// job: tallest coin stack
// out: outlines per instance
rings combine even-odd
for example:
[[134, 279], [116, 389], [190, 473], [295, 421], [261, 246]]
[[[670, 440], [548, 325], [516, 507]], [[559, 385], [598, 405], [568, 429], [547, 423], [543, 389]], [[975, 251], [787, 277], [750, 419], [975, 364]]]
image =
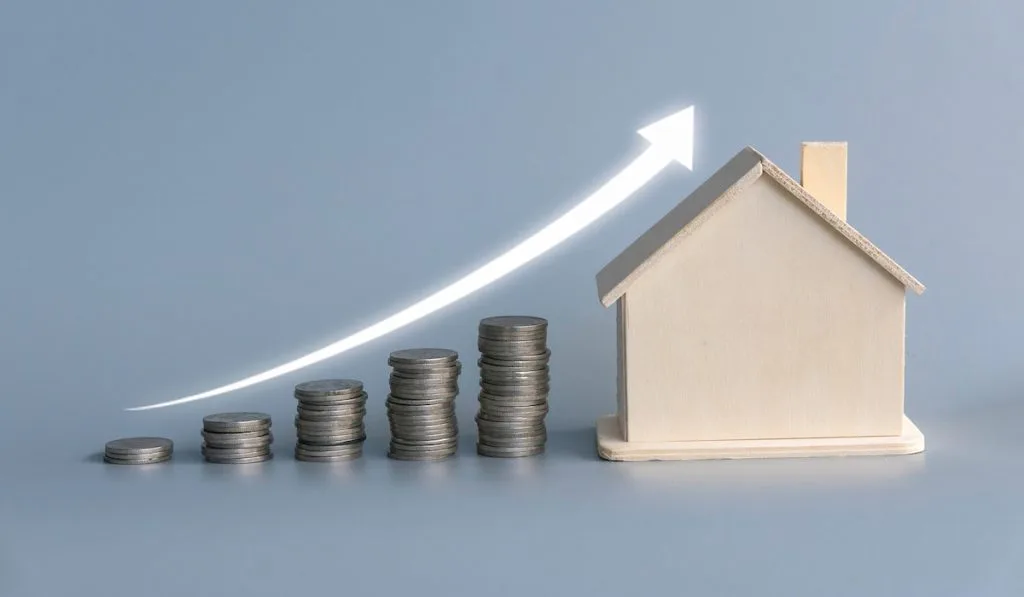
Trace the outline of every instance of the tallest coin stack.
[[550, 386], [549, 361], [551, 353], [547, 346], [548, 323], [544, 318], [524, 316], [499, 316], [482, 319], [479, 325], [478, 347], [481, 354], [479, 361], [480, 377], [479, 411], [476, 417], [478, 432], [477, 453], [483, 456], [512, 458], [538, 455], [544, 452], [547, 437], [545, 424]]

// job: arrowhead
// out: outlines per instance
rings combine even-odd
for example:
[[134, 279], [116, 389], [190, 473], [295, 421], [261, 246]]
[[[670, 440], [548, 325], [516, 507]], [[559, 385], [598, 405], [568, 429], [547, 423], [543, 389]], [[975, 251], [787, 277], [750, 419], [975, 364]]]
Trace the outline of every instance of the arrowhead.
[[639, 130], [638, 133], [661, 151], [691, 170], [693, 165], [694, 107], [692, 106], [662, 119]]

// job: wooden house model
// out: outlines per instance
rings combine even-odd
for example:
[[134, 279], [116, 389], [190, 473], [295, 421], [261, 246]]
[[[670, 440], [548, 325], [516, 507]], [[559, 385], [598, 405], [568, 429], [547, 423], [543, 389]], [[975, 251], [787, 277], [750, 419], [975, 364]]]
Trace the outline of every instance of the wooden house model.
[[921, 295], [924, 286], [846, 222], [847, 143], [804, 143], [800, 184], [751, 147], [744, 149], [610, 263], [596, 276], [600, 301], [617, 311], [618, 366], [617, 413], [597, 421], [598, 453], [607, 460], [673, 460], [831, 455], [908, 454], [924, 451], [924, 436], [904, 414], [905, 322], [906, 289]]

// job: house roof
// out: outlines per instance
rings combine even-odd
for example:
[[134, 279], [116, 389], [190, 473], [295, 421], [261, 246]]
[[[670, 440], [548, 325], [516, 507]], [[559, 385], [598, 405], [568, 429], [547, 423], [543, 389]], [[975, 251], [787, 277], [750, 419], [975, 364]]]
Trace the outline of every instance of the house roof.
[[787, 174], [751, 146], [741, 151], [599, 272], [597, 278], [599, 297], [604, 306], [610, 306], [624, 294], [636, 279], [709, 218], [713, 216], [716, 210], [764, 175], [778, 183], [793, 197], [801, 202], [906, 287], [920, 295], [926, 289], [922, 284], [855, 229], [813, 197]]

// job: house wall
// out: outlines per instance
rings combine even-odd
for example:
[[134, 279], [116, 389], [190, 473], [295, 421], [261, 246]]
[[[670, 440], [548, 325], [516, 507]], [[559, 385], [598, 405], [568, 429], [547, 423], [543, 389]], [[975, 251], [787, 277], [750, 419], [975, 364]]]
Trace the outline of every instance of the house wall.
[[626, 338], [626, 322], [625, 307], [627, 298], [623, 296], [616, 302], [617, 340], [617, 418], [619, 427], [623, 440], [628, 441], [628, 420], [627, 395]]
[[635, 282], [626, 295], [626, 389], [628, 401], [628, 436], [630, 441], [658, 441], [899, 435], [903, 416], [905, 287], [767, 177], [761, 178], [726, 204]]

